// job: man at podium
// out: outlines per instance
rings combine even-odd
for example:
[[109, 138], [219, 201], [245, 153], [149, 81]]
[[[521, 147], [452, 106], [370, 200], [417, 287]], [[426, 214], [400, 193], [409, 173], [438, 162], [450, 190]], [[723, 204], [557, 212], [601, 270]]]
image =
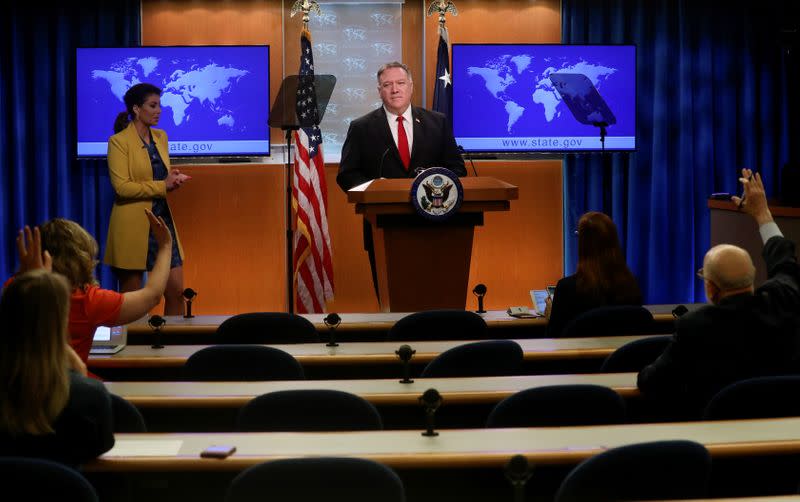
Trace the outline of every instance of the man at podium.
[[377, 73], [378, 91], [384, 106], [351, 122], [342, 150], [337, 182], [344, 191], [376, 178], [399, 178], [414, 177], [420, 168], [439, 167], [448, 168], [459, 176], [466, 176], [466, 171], [463, 159], [460, 155], [449, 122], [443, 114], [412, 106], [413, 80], [407, 66], [399, 62], [383, 64]]
[[[446, 167], [459, 176], [467, 176], [464, 160], [459, 153], [449, 122], [444, 114], [412, 106], [413, 82], [408, 66], [399, 62], [391, 62], [381, 66], [377, 73], [378, 90], [383, 106], [351, 122], [342, 150], [337, 182], [344, 191], [376, 178], [414, 178], [421, 168]], [[379, 297], [374, 249], [370, 224], [364, 220], [364, 248], [368, 253], [376, 296]]]

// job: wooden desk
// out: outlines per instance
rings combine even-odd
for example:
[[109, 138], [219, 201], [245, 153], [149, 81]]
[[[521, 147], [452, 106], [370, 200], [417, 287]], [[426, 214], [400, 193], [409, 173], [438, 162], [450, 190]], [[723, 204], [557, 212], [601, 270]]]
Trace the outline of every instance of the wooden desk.
[[[327, 347], [324, 343], [284, 344], [270, 345], [292, 355], [304, 366], [327, 366], [376, 364], [401, 365], [395, 352], [404, 342], [345, 342], [336, 347]], [[523, 348], [525, 360], [532, 361], [604, 358], [626, 343], [647, 336], [614, 336], [612, 337], [548, 339], [524, 339], [514, 340]], [[88, 363], [90, 369], [113, 368], [140, 368], [181, 367], [190, 356], [208, 345], [171, 345], [158, 350], [146, 345], [129, 345], [114, 355], [90, 355]], [[412, 363], [428, 363], [444, 351], [470, 341], [425, 341], [407, 343], [416, 351]]]
[[[280, 458], [318, 456], [337, 456], [370, 458], [395, 468], [413, 468], [417, 469], [503, 467], [514, 454], [523, 454], [534, 464], [575, 464], [606, 449], [646, 441], [685, 439], [703, 443], [714, 457], [727, 457], [800, 453], [800, 418], [733, 421], [619, 425], [614, 426], [508, 429], [448, 430], [435, 437], [423, 437], [419, 431], [381, 431], [334, 433], [227, 433], [205, 434], [117, 434], [115, 447], [100, 458], [85, 465], [85, 471], [92, 472], [174, 471], [237, 471], [262, 462]], [[236, 445], [237, 452], [225, 460], [201, 459], [199, 455], [204, 448], [214, 444]]]
[[443, 397], [443, 406], [450, 404], [493, 404], [517, 392], [528, 388], [564, 384], [595, 384], [612, 388], [625, 397], [638, 396], [639, 392], [636, 386], [636, 373], [617, 373], [613, 374], [545, 375], [498, 377], [416, 379], [410, 384], [401, 384], [398, 379], [366, 380], [284, 381], [249, 382], [105, 382], [108, 391], [121, 396], [141, 408], [155, 407], [172, 409], [205, 407], [220, 408], [240, 407], [258, 395], [279, 390], [310, 389], [331, 389], [344, 391], [359, 395], [376, 405], [418, 406], [418, 398], [428, 388], [436, 388]]
[[[337, 340], [364, 341], [383, 341], [387, 332], [397, 321], [410, 313], [341, 313], [342, 322], [337, 329]], [[188, 320], [180, 316], [165, 316], [167, 322], [162, 331], [167, 345], [209, 343], [209, 337], [215, 333], [218, 326], [231, 315], [197, 316]], [[544, 336], [547, 322], [544, 318], [519, 319], [508, 316], [504, 311], [489, 311], [482, 315], [487, 324], [490, 336], [497, 338], [535, 338]], [[668, 333], [672, 331], [673, 317], [671, 313], [676, 304], [647, 305], [646, 307], [652, 312], [661, 332]], [[147, 324], [146, 317], [128, 325], [129, 344], [150, 344], [152, 331]], [[323, 321], [325, 314], [304, 314], [316, 327], [323, 339], [327, 339], [328, 330]], [[697, 308], [703, 304], [687, 304], [690, 310]]]
[[[368, 340], [383, 339], [379, 334], [385, 335], [398, 320], [410, 314], [410, 312], [388, 312], [384, 313], [340, 313], [341, 323], [337, 329], [337, 337], [350, 335], [369, 334]], [[188, 320], [181, 316], [166, 316], [166, 324], [162, 332], [166, 335], [213, 335], [220, 323], [233, 316], [228, 315], [212, 315], [208, 316], [197, 316]], [[502, 332], [507, 330], [544, 328], [547, 324], [545, 318], [518, 319], [507, 315], [505, 311], [489, 311], [482, 315], [490, 330], [498, 330]], [[152, 331], [147, 324], [147, 316], [128, 325], [128, 333], [135, 338], [142, 336], [149, 338]], [[303, 314], [301, 315], [313, 323], [321, 335], [327, 336], [328, 330], [323, 321], [326, 314]], [[146, 339], [143, 343], [149, 343]]]

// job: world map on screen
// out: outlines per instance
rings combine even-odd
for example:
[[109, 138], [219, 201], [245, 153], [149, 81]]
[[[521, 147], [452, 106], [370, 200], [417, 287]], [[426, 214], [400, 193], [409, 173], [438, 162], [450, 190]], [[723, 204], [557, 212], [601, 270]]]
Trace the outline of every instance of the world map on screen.
[[149, 47], [77, 48], [76, 53], [77, 151], [79, 156], [105, 156], [118, 114], [125, 112], [124, 95], [136, 83], [149, 83], [161, 89], [161, 115], [156, 127], [167, 132], [170, 155], [184, 156], [203, 155], [269, 155], [270, 122], [269, 46], [153, 46]]
[[595, 124], [606, 123], [606, 145], [618, 149], [634, 149], [636, 129], [636, 46], [626, 45], [507, 44], [453, 44], [453, 128], [457, 142], [469, 151], [552, 151], [601, 149], [600, 130]]
[[616, 68], [584, 61], [572, 62], [567, 60], [555, 61], [551, 59], [541, 60], [534, 64], [534, 58], [529, 54], [506, 55], [497, 58], [486, 60], [482, 66], [471, 66], [467, 68], [467, 76], [481, 78], [485, 89], [492, 97], [500, 102], [507, 116], [506, 129], [508, 133], [512, 133], [514, 126], [526, 114], [540, 114], [547, 123], [552, 122], [556, 118], [569, 111], [564, 109], [563, 101], [550, 80], [551, 73], [578, 73], [586, 75], [598, 90], [602, 89], [603, 83], [617, 72]]
[[239, 80], [251, 72], [246, 68], [239, 68], [228, 65], [223, 67], [212, 60], [205, 62], [175, 58], [164, 60], [154, 57], [136, 58], [132, 57], [114, 62], [106, 68], [91, 69], [92, 78], [106, 82], [110, 91], [124, 108], [123, 96], [130, 87], [141, 82], [151, 83], [162, 88], [161, 107], [172, 112], [164, 115], [170, 117], [173, 127], [189, 126], [195, 121], [227, 128], [237, 127], [236, 109], [226, 103], [236, 93]]

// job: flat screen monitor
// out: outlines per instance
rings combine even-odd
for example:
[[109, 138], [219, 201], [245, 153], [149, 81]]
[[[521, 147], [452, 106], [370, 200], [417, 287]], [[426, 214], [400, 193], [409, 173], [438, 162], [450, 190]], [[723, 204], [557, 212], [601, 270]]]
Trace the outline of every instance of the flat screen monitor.
[[142, 82], [150, 83], [162, 89], [161, 101], [162, 111], [157, 127], [168, 132], [170, 156], [266, 156], [270, 153], [269, 104], [269, 46], [164, 46], [121, 48], [78, 48], [76, 62], [77, 118], [77, 156], [82, 157], [106, 157], [108, 140], [112, 133], [116, 115], [125, 110], [123, 96], [132, 85]]
[[635, 105], [636, 101], [636, 47], [631, 45], [481, 44], [454, 44], [452, 48], [453, 125], [456, 141], [468, 152], [526, 153], [531, 152], [573, 152], [601, 150], [601, 124], [605, 132], [604, 150], [628, 151], [636, 149]]

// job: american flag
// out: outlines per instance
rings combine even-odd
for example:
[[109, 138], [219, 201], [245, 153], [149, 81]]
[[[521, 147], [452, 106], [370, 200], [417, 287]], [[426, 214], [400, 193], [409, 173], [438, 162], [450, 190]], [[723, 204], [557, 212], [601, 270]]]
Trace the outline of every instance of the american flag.
[[436, 68], [433, 104], [433, 109], [446, 115], [452, 125], [452, 77], [450, 73], [449, 50], [449, 35], [446, 27], [440, 25], [439, 30], [439, 39], [437, 53], [437, 63]]
[[301, 123], [314, 124], [310, 127], [304, 127], [294, 132], [295, 156], [292, 191], [292, 204], [295, 215], [295, 230], [293, 244], [295, 295], [295, 306], [298, 313], [325, 312], [326, 302], [333, 299], [334, 289], [331, 245], [327, 219], [327, 188], [322, 150], [322, 142], [314, 83], [314, 68], [310, 34], [305, 29], [301, 36], [301, 55], [296, 110]]

